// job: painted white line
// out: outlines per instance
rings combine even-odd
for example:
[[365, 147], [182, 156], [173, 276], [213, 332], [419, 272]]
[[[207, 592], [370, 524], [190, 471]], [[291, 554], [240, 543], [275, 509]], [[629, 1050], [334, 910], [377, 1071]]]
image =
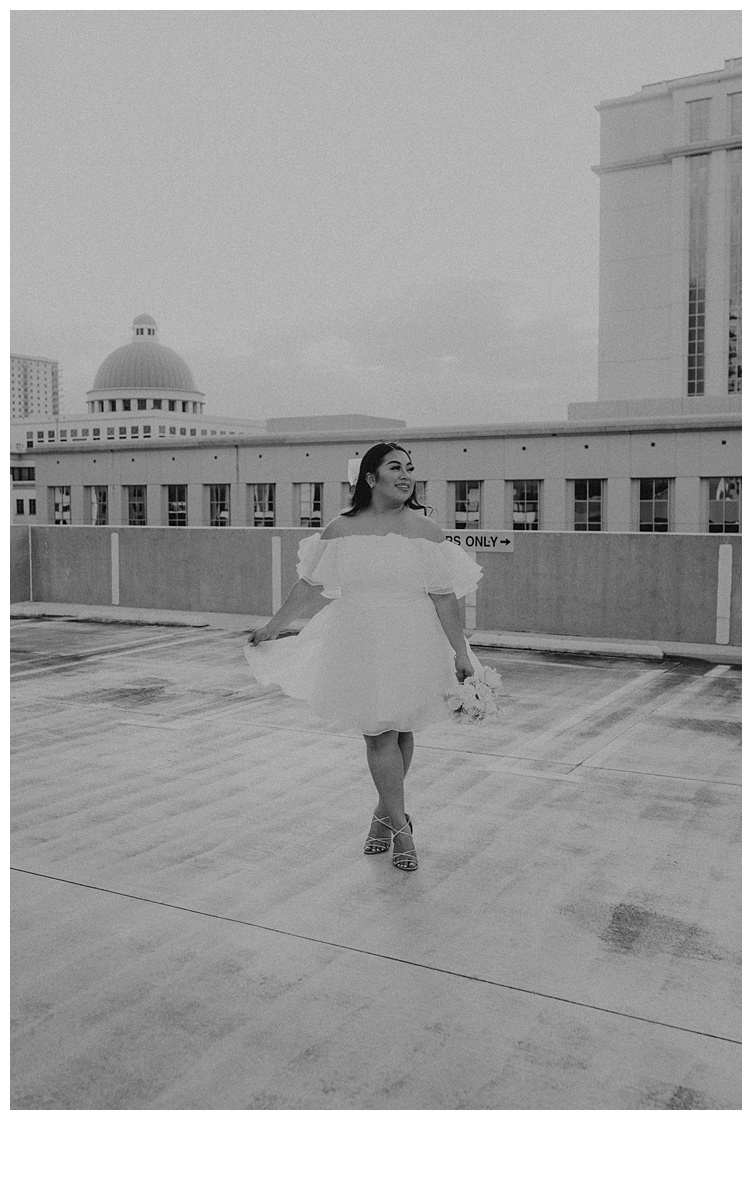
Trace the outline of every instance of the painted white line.
[[113, 606], [119, 605], [120, 601], [120, 594], [119, 585], [120, 579], [119, 556], [119, 536], [116, 532], [112, 532], [110, 540], [111, 546], [111, 602]]
[[730, 621], [733, 548], [731, 544], [722, 544], [719, 546], [718, 563], [717, 599], [716, 628], [716, 644], [728, 646], [730, 638]]
[[683, 707], [687, 701], [707, 688], [709, 684], [717, 677], [728, 673], [731, 669], [729, 665], [719, 664], [687, 684], [676, 689], [672, 696], [663, 703], [652, 710], [652, 715], [662, 715], [666, 713]]
[[614, 691], [589, 704], [577, 709], [561, 720], [549, 726], [542, 734], [530, 741], [522, 741], [512, 748], [523, 749], [525, 758], [536, 757], [532, 752], [537, 746], [544, 747], [549, 745], [553, 738], [580, 724], [586, 722], [590, 717], [601, 716], [605, 711], [621, 704], [624, 699], [632, 693], [655, 682], [668, 673], [663, 670], [641, 671], [638, 676]]
[[276, 536], [271, 537], [272, 551], [272, 612], [275, 613], [281, 608], [282, 600], [281, 559], [281, 538]]

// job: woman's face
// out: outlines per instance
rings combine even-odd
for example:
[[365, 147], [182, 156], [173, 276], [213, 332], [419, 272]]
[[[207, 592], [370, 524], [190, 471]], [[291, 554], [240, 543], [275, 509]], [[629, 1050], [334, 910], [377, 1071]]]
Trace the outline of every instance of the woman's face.
[[409, 498], [414, 488], [414, 468], [408, 454], [403, 451], [394, 450], [388, 452], [378, 469], [375, 475], [369, 474], [368, 482], [373, 483], [372, 496], [377, 496], [390, 505], [404, 504]]

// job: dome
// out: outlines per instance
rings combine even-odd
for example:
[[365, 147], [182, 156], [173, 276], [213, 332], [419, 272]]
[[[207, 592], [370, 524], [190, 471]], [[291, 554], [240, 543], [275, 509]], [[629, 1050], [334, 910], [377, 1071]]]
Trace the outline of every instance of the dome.
[[146, 313], [134, 318], [132, 323], [133, 337], [131, 342], [115, 350], [107, 356], [96, 373], [92, 392], [127, 389], [150, 390], [158, 389], [183, 392], [198, 393], [189, 367], [176, 352], [160, 344], [155, 319]]
[[165, 389], [189, 392], [197, 391], [191, 372], [184, 360], [174, 351], [156, 342], [136, 341], [121, 347], [109, 354], [97, 371], [92, 391], [115, 389]]

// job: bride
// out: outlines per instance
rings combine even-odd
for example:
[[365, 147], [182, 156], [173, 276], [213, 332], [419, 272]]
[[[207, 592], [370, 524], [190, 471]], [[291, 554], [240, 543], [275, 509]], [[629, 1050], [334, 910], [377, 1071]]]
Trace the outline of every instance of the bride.
[[[406, 872], [418, 869], [412, 822], [404, 808], [404, 782], [413, 754], [413, 732], [446, 717], [444, 694], [480, 666], [465, 638], [457, 598], [475, 590], [482, 572], [464, 551], [449, 542], [415, 497], [414, 470], [410, 452], [395, 443], [377, 443], [363, 457], [350, 507], [318, 533], [300, 541], [297, 582], [268, 625], [250, 634], [246, 654], [253, 674], [261, 684], [277, 684], [289, 695], [306, 701], [312, 710], [334, 728], [359, 730], [365, 738], [368, 766], [379, 795], [364, 850], [367, 855], [387, 852], [394, 837], [393, 865]], [[290, 621], [309, 612], [319, 597], [330, 602], [309, 621], [298, 637], [272, 644]]]

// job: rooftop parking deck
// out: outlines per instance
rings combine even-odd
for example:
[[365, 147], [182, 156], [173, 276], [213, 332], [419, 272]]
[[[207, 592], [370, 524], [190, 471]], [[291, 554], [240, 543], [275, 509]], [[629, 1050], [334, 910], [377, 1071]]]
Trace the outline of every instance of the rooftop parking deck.
[[470, 728], [448, 721], [420, 733], [407, 789], [421, 867], [413, 876], [394, 870], [388, 857], [361, 854], [374, 796], [360, 737], [325, 733], [300, 705], [251, 681], [242, 652], [244, 635], [237, 629], [108, 625], [83, 620], [13, 620], [13, 1108], [24, 1109], [728, 1109], [740, 1107], [738, 871], [740, 670], [733, 665], [688, 660], [561, 656], [520, 650], [480, 651], [504, 675], [506, 694], [503, 723]]

